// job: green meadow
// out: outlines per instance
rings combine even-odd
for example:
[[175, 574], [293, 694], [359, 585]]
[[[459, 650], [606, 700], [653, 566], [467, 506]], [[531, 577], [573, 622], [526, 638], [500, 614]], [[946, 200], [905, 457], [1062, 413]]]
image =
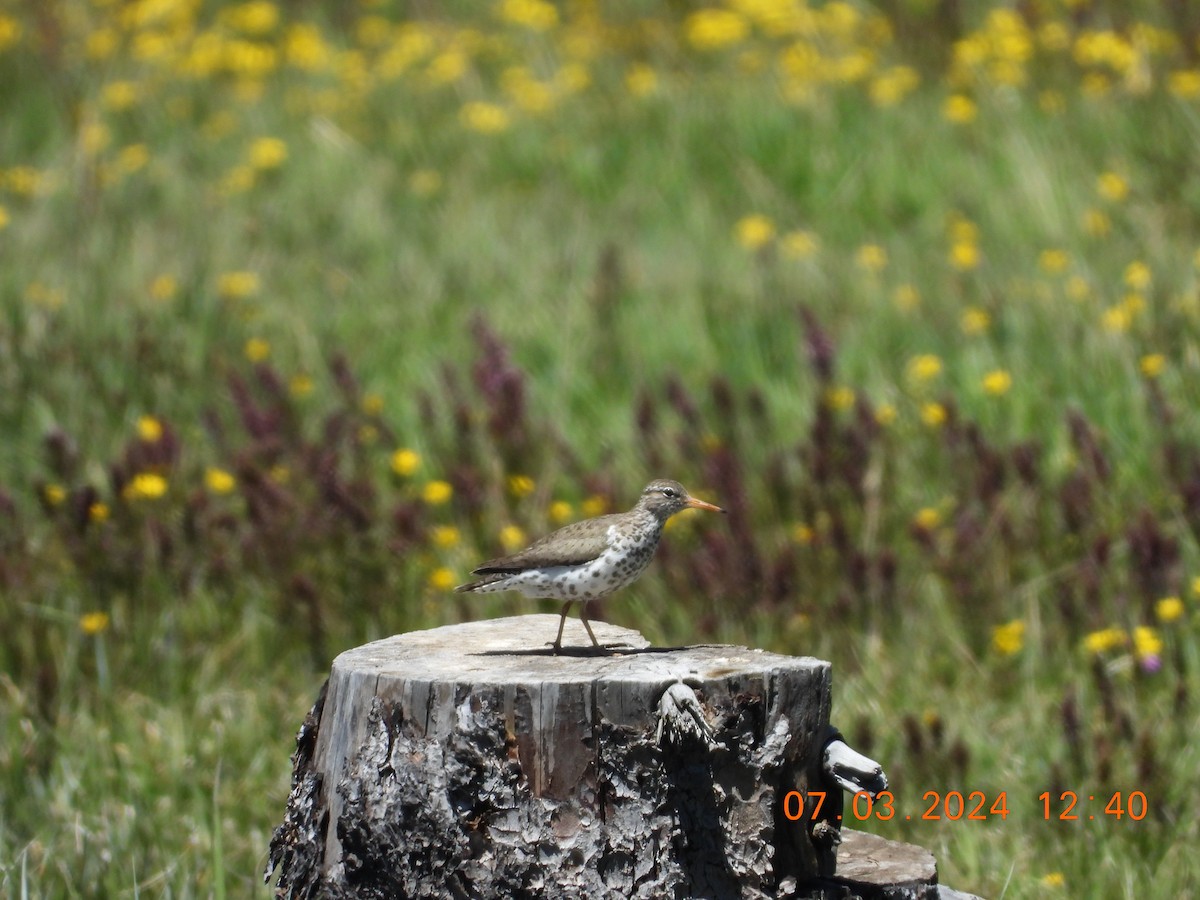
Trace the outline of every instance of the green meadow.
[[675, 519], [650, 573], [592, 613], [659, 643], [730, 642], [833, 661], [835, 724], [891, 776], [895, 815], [876, 809], [858, 827], [929, 847], [947, 884], [988, 897], [1178, 897], [1199, 882], [1195, 728], [1200, 700], [1200, 227], [1200, 23], [1181, 5], [1046, 0], [1020, 5], [729, 0], [724, 5], [521, 1], [473, 4], [63, 0], [0, 5], [0, 895], [19, 897], [268, 897], [261, 870], [288, 793], [293, 739], [337, 652], [396, 632], [550, 608], [515, 597], [453, 595], [473, 565], [573, 519], [628, 508], [650, 477], [675, 477], [731, 515]]

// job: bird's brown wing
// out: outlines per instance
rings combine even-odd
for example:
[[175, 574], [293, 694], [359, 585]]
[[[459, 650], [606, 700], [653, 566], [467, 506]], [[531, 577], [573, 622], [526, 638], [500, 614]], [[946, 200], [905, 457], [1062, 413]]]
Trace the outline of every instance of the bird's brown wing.
[[606, 515], [569, 524], [541, 538], [525, 549], [513, 555], [486, 561], [473, 570], [472, 574], [508, 573], [551, 566], [576, 565], [591, 561], [601, 555], [608, 546], [608, 529], [619, 515]]

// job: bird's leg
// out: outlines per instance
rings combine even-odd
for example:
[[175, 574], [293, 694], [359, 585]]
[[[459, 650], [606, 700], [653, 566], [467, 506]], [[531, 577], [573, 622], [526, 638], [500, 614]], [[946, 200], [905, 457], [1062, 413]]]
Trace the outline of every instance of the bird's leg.
[[566, 620], [570, 606], [570, 600], [564, 603], [561, 613], [560, 625], [556, 639], [552, 645], [553, 653], [557, 654], [561, 652], [561, 642]]
[[586, 616], [587, 603], [585, 600], [581, 605], [581, 612], [580, 614], [581, 620], [595, 647], [600, 648], [601, 646], [596, 639]]

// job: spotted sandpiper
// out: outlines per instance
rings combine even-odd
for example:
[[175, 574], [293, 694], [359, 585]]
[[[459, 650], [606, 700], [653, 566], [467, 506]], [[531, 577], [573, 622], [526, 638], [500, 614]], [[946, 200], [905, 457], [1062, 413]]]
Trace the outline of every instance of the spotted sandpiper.
[[587, 602], [602, 599], [637, 579], [650, 563], [668, 518], [685, 509], [694, 508], [724, 513], [724, 509], [692, 497], [678, 481], [662, 479], [649, 482], [634, 508], [623, 513], [605, 515], [569, 524], [547, 535], [516, 554], [487, 561], [472, 571], [483, 578], [454, 588], [456, 592], [488, 593], [515, 590], [530, 598], [563, 600], [559, 630], [552, 648], [558, 654], [568, 611], [572, 602], [582, 603], [580, 617], [594, 646], [600, 647], [586, 616]]

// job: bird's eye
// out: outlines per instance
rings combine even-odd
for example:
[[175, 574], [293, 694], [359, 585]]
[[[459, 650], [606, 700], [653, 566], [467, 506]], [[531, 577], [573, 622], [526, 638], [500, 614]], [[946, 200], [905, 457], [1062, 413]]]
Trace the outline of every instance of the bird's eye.
[[678, 492], [674, 488], [668, 487], [663, 487], [661, 491], [663, 495], [669, 498], [673, 498], [678, 496]]

